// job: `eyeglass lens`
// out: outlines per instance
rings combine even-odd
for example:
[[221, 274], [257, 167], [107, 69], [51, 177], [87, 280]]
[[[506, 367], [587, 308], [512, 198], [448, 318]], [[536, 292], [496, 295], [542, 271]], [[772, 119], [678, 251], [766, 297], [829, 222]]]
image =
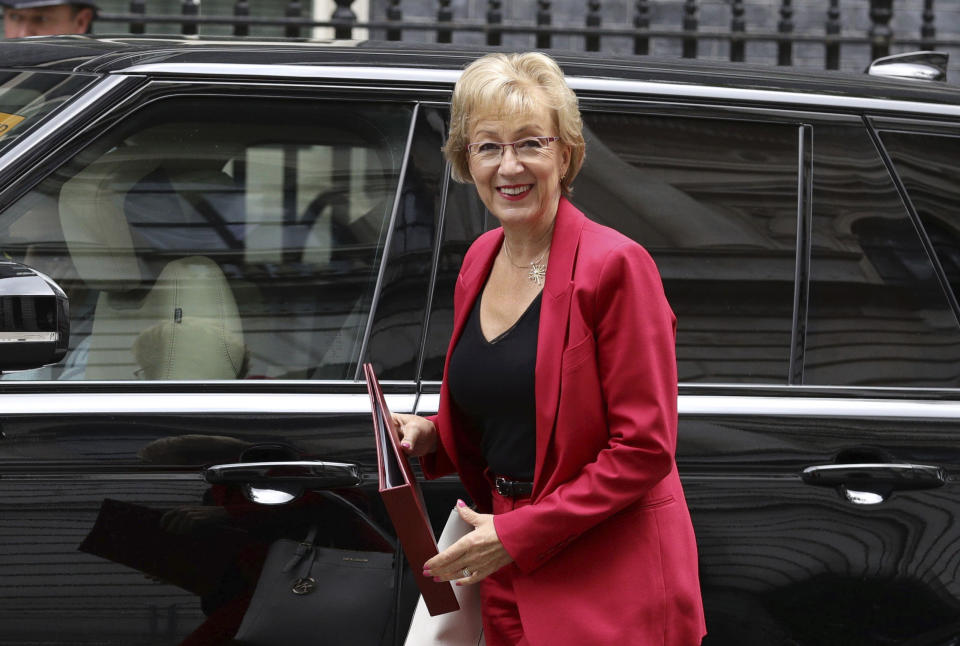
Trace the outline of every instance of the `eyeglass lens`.
[[550, 142], [555, 141], [559, 137], [531, 137], [508, 143], [486, 142], [477, 142], [469, 145], [470, 151], [475, 159], [483, 163], [496, 163], [501, 160], [507, 147], [511, 147], [518, 159], [529, 161], [539, 159], [547, 149]]

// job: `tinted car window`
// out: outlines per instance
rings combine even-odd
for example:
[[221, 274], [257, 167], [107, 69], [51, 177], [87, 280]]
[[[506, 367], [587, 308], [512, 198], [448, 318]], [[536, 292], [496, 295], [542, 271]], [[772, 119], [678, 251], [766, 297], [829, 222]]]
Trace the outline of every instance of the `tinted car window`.
[[[900, 386], [956, 386], [960, 381], [960, 336], [956, 320], [916, 229], [874, 144], [861, 126], [826, 125], [815, 128], [813, 202], [814, 206], [810, 300], [803, 382], [813, 384]], [[943, 172], [934, 164], [932, 172]], [[908, 170], [903, 158], [900, 165]]]
[[960, 185], [957, 181], [957, 170], [960, 165], [960, 137], [902, 132], [881, 132], [881, 138], [885, 147], [931, 242], [941, 265], [950, 282], [954, 295], [960, 298]]
[[122, 379], [354, 378], [397, 186], [413, 108], [401, 105], [192, 98], [165, 100], [145, 108], [96, 141], [0, 215], [0, 243], [5, 253], [51, 275], [67, 289], [71, 299], [71, 350], [63, 362], [49, 371], [22, 375], [29, 378]]
[[477, 195], [474, 186], [450, 181], [446, 199], [442, 241], [439, 250], [428, 332], [425, 345], [423, 364], [421, 372], [422, 379], [438, 381], [442, 379], [444, 360], [453, 328], [453, 298], [456, 281], [464, 256], [472, 241], [485, 231], [498, 226], [498, 222], [484, 207]]
[[701, 119], [586, 112], [584, 118], [587, 141], [586, 165], [575, 183], [574, 201], [588, 216], [635, 239], [652, 254], [662, 275], [666, 294], [678, 318], [677, 355], [680, 381], [786, 383], [792, 318], [797, 206], [798, 143], [796, 126], [715, 119]]
[[[797, 127], [714, 119], [584, 112], [587, 160], [574, 185], [573, 202], [593, 220], [615, 228], [644, 245], [655, 258], [663, 278], [667, 296], [678, 317], [678, 362], [681, 381], [786, 383], [787, 378], [793, 302], [797, 200]], [[452, 327], [452, 294], [459, 265], [471, 240], [498, 222], [483, 209], [472, 186], [454, 185], [450, 192], [423, 375], [425, 379], [440, 379], [443, 357]]]
[[411, 380], [415, 378], [425, 322], [433, 256], [440, 214], [442, 190], [446, 174], [444, 159], [440, 152], [445, 136], [444, 112], [439, 108], [419, 106], [413, 135], [411, 142], [390, 245], [389, 260], [386, 265], [366, 356], [372, 363], [380, 379]]

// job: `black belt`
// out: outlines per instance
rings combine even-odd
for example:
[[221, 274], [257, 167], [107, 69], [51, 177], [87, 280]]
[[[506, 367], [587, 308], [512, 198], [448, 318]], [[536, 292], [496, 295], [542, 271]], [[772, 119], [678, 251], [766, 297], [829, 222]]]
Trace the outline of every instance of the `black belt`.
[[497, 476], [494, 481], [495, 488], [498, 494], [505, 497], [525, 497], [532, 495], [533, 486], [533, 482], [517, 481], [511, 480], [504, 477]]

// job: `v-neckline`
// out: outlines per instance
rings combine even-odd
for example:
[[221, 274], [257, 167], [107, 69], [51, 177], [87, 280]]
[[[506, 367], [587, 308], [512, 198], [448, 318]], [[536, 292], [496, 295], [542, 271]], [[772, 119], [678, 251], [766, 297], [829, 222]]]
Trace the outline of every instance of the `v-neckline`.
[[533, 308], [536, 303], [541, 299], [543, 291], [541, 290], [531, 301], [517, 319], [505, 330], [492, 339], [488, 339], [484, 332], [481, 320], [481, 315], [482, 303], [484, 294], [481, 292], [477, 305], [476, 312], [476, 323], [479, 335], [486, 345], [491, 346], [496, 344], [502, 340], [514, 330]]

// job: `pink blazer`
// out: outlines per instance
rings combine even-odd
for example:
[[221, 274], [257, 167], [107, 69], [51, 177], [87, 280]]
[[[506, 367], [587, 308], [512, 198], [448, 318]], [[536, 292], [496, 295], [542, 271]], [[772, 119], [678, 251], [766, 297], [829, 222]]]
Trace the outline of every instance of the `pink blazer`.
[[[590, 221], [565, 199], [560, 200], [541, 305], [536, 366], [536, 457], [533, 504], [495, 517], [496, 532], [522, 573], [514, 584], [526, 637], [532, 646], [636, 645], [641, 646], [695, 646], [705, 633], [698, 575], [696, 542], [674, 459], [677, 427], [677, 379], [675, 353], [675, 318], [665, 298], [658, 271], [645, 249], [616, 231]], [[455, 471], [481, 511], [490, 513], [491, 495], [477, 436], [452, 404], [445, 377], [435, 418], [441, 446], [422, 463], [430, 479]], [[466, 253], [454, 294], [454, 330], [447, 355], [448, 361], [503, 241], [502, 228], [481, 235]]]

